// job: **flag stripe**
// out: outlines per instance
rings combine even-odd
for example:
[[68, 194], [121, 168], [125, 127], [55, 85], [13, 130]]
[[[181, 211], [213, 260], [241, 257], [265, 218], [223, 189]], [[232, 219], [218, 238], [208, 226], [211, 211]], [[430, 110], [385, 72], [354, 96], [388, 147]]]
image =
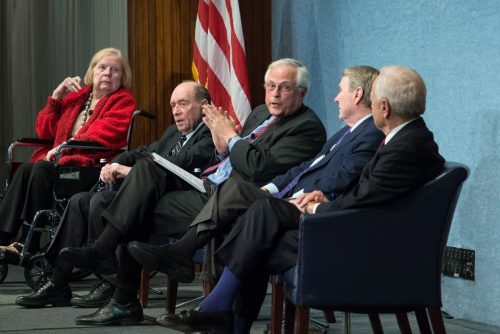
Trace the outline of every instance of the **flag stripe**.
[[238, 3], [237, 0], [199, 0], [198, 13], [195, 29], [195, 44], [193, 50], [193, 77], [210, 90], [213, 102], [230, 113], [238, 123], [243, 124], [251, 110], [250, 103], [250, 93], [245, 55], [245, 49]]

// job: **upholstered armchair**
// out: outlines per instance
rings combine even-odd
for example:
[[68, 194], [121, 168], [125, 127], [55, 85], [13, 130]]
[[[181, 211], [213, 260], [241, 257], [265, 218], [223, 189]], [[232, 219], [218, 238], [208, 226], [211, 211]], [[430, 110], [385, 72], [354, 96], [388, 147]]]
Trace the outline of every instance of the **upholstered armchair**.
[[[350, 331], [349, 312], [375, 315], [381, 313], [397, 313], [398, 320], [408, 312], [415, 312], [421, 333], [430, 333], [429, 316], [434, 333], [446, 333], [441, 314], [441, 264], [454, 212], [462, 186], [468, 175], [468, 168], [457, 163], [448, 162], [441, 174], [410, 194], [384, 206], [336, 211], [327, 213], [302, 216], [300, 225], [298, 263], [280, 278], [283, 283], [285, 299], [285, 333], [293, 331], [293, 314], [297, 332], [306, 333], [309, 308], [345, 311], [344, 325], [345, 333]], [[283, 313], [275, 312], [272, 317], [275, 324], [281, 322]], [[408, 332], [409, 324], [406, 319], [406, 325], [399, 327], [404, 332]], [[278, 305], [283, 301], [273, 300]]]

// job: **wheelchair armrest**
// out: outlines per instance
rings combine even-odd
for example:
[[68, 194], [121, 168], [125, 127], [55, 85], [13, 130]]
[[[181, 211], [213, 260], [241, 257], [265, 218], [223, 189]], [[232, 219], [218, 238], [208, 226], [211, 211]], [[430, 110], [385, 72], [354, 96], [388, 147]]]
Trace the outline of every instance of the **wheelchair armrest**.
[[10, 180], [10, 178], [13, 171], [14, 157], [14, 150], [19, 147], [52, 147], [54, 141], [50, 140], [42, 139], [26, 137], [18, 138], [13, 142], [9, 145], [7, 153], [8, 157], [7, 164], [8, 162], [8, 175], [11, 175], [7, 179], [7, 184]]
[[92, 141], [84, 141], [68, 140], [56, 148], [55, 157], [55, 162], [57, 166], [60, 157], [60, 153], [62, 149], [84, 149], [98, 151], [108, 151], [115, 150], [112, 148], [103, 146], [99, 143]]
[[21, 146], [50, 146], [53, 144], [53, 140], [40, 139], [38, 138], [20, 137], [22, 138], [17, 138], [12, 144], [12, 145]]
[[110, 148], [102, 146], [101, 144], [96, 142], [90, 141], [85, 141], [69, 140], [64, 143], [61, 146], [65, 148], [88, 148], [93, 149], [97, 148], [99, 149], [101, 148], [107, 150], [111, 150]]

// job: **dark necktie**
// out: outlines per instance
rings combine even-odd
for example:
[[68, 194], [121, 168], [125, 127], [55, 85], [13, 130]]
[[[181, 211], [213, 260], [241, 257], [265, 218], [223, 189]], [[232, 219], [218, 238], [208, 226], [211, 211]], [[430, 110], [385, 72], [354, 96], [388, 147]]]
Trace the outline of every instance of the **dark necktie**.
[[385, 137], [380, 144], [379, 147], [379, 149], [381, 149], [385, 147], [385, 139], [386, 141]]
[[183, 145], [186, 140], [186, 135], [181, 135], [180, 139], [179, 140], [175, 145], [171, 152], [170, 152], [169, 156], [174, 156], [181, 150]]
[[[303, 174], [304, 174], [311, 169], [311, 165], [309, 167], [305, 169], [291, 180], [289, 184], [284, 187], [280, 192], [275, 195], [274, 196], [274, 197], [279, 198], [284, 198], [297, 184]], [[332, 147], [332, 149], [341, 143], [344, 138], [350, 133], [350, 127], [337, 141]]]
[[[263, 134], [270, 127], [279, 121], [279, 117], [274, 117], [273, 119], [269, 121], [266, 125], [262, 126], [261, 128], [254, 132], [246, 139], [248, 142], [252, 142]], [[209, 175], [216, 171], [219, 166], [226, 161], [229, 157], [229, 154], [228, 156], [215, 165], [211, 166], [206, 169], [201, 173], [200, 177], [205, 178]]]

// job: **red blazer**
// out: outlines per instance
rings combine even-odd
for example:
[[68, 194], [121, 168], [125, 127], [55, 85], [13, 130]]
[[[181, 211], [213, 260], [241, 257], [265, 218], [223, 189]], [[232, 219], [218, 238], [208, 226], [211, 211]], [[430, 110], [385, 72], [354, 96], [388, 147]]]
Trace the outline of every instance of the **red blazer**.
[[[100, 99], [87, 121], [73, 138], [74, 140], [89, 141], [95, 141], [104, 146], [116, 149], [110, 152], [93, 152], [82, 150], [73, 150], [64, 154], [59, 160], [59, 164], [69, 164], [81, 166], [98, 166], [98, 158], [105, 158], [109, 161], [127, 144], [126, 137], [132, 114], [136, 108], [135, 100], [131, 92], [124, 87]], [[69, 93], [62, 101], [49, 97], [46, 105], [38, 114], [35, 129], [40, 139], [54, 140], [53, 148], [70, 139], [73, 126], [83, 105], [88, 99], [93, 86], [86, 86], [76, 93]], [[32, 162], [44, 159], [50, 148], [43, 147], [36, 150], [31, 157]]]

